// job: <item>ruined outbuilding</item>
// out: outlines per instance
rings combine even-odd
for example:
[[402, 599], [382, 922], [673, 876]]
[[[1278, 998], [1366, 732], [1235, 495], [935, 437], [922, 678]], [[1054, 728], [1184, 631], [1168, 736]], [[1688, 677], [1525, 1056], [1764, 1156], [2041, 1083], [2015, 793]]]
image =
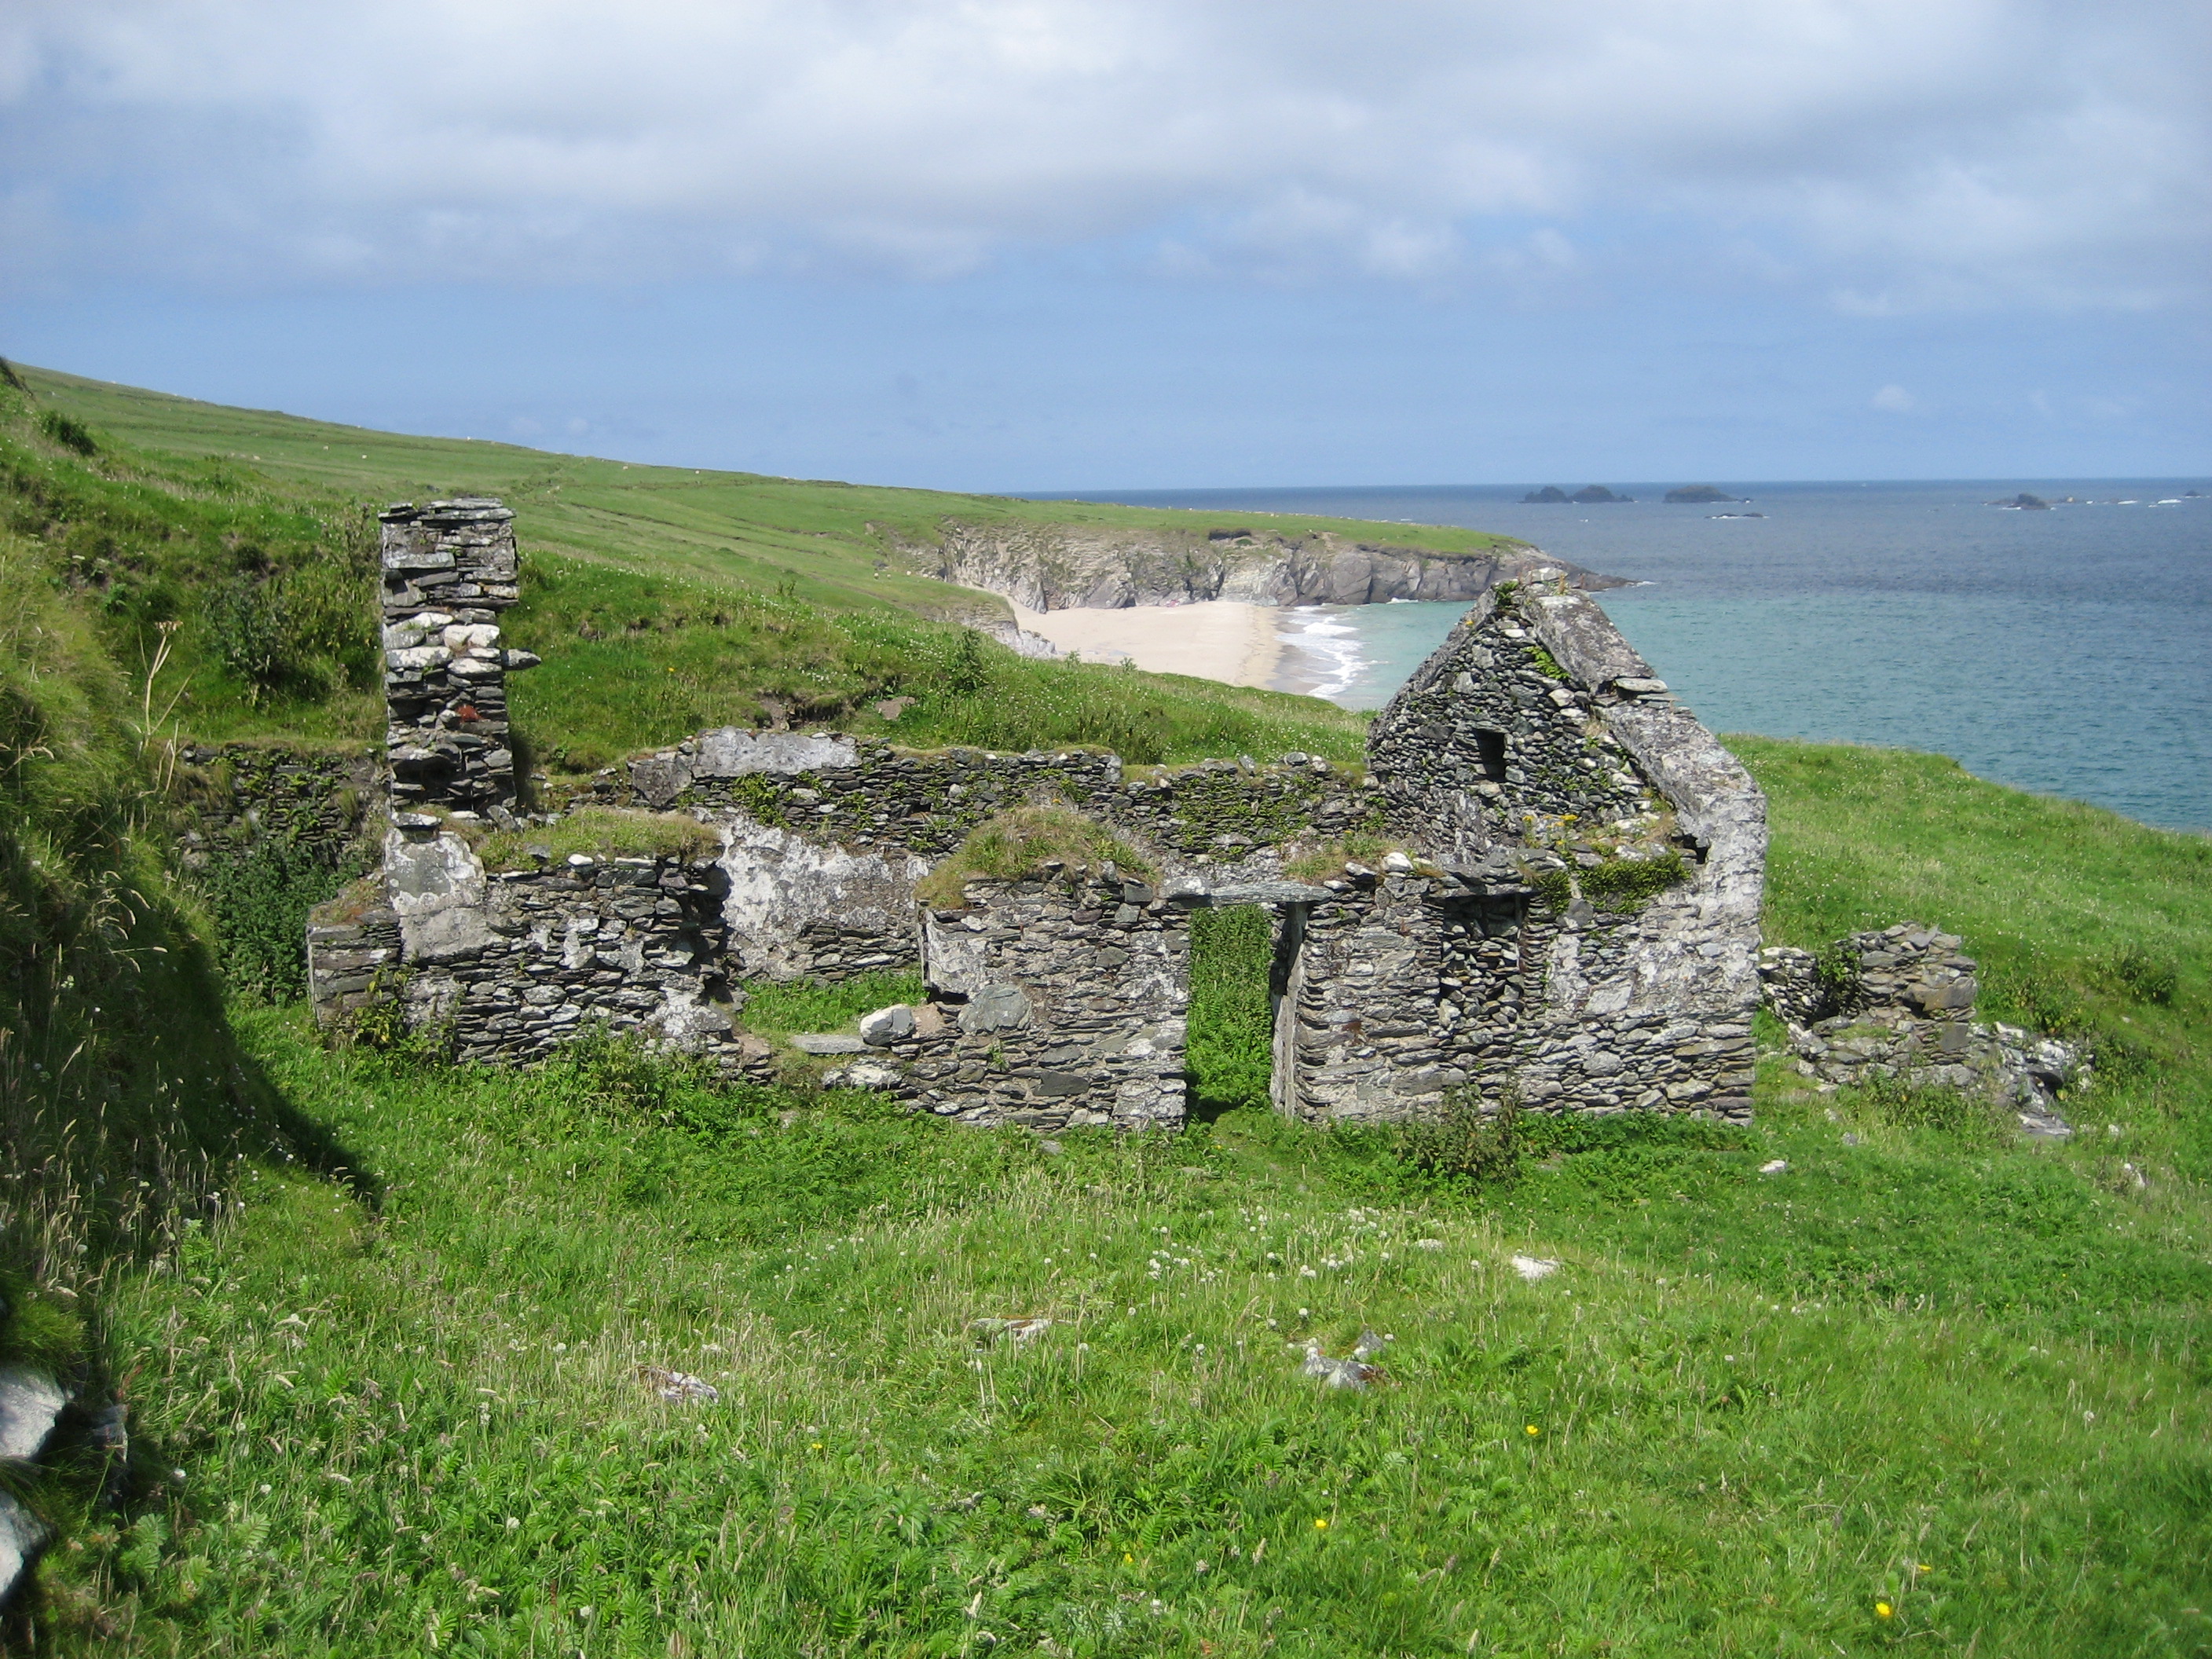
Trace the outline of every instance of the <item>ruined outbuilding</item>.
[[[915, 751], [853, 735], [719, 729], [614, 769], [571, 808], [641, 825], [649, 849], [618, 857], [531, 846], [534, 817], [515, 821], [502, 673], [535, 659], [500, 646], [495, 617], [515, 596], [512, 527], [500, 503], [477, 499], [385, 515], [392, 823], [381, 872], [313, 920], [310, 978], [323, 1015], [347, 1019], [382, 1004], [478, 1061], [527, 1060], [594, 1024], [635, 1031], [748, 1076], [810, 1074], [890, 1093], [947, 1117], [1037, 1127], [1171, 1127], [1182, 1122], [1191, 915], [1206, 906], [1261, 905], [1273, 916], [1273, 1096], [1279, 1110], [1316, 1121], [1399, 1118], [1456, 1098], [1551, 1110], [1749, 1114], [1765, 820], [1760, 792], [1579, 591], [1551, 574], [1491, 588], [1374, 724], [1364, 772], [1303, 755], [1135, 769], [1101, 752]], [[956, 902], [928, 877], [980, 827], [1040, 803], [1082, 816], [1127, 849], [1129, 866], [1055, 861], [1021, 876], [965, 881]], [[927, 994], [848, 1031], [775, 1043], [744, 1030], [745, 985], [768, 980], [839, 980], [890, 969], [919, 969]], [[1363, 864], [1345, 843], [1385, 847]]]

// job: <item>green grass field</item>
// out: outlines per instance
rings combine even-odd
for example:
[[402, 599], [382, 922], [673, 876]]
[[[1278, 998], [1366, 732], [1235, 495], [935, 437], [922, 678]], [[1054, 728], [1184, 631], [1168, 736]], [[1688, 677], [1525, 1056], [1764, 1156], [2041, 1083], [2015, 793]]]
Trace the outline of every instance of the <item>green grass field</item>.
[[[1194, 939], [1191, 1060], [1203, 1121], [1178, 1137], [958, 1130], [855, 1097], [716, 1087], [615, 1045], [507, 1074], [319, 1043], [297, 1007], [222, 1006], [205, 897], [174, 867], [162, 734], [344, 737], [375, 717], [340, 616], [365, 546], [355, 489], [511, 487], [418, 458], [520, 467], [527, 453], [392, 439], [386, 476], [317, 475], [298, 423], [71, 384], [56, 392], [92, 450], [0, 386], [0, 1358], [87, 1359], [132, 1406], [132, 1476], [120, 1509], [100, 1506], [88, 1466], [17, 1484], [64, 1533], [3, 1642], [43, 1654], [137, 1656], [1422, 1656], [2212, 1655], [2212, 842], [1984, 783], [1933, 756], [1730, 738], [1771, 799], [1768, 936], [1802, 945], [1907, 917], [1960, 933], [1984, 964], [1985, 1009], [2094, 1046], [2098, 1081], [2064, 1108], [2082, 1133], [2058, 1147], [1891, 1097], [1812, 1094], [1770, 1053], [1750, 1129], [1632, 1119], [1534, 1124], [1482, 1181], [1443, 1174], [1392, 1133], [1307, 1130], [1263, 1110], [1266, 931], [1225, 912]], [[1292, 747], [1353, 758], [1362, 722], [1304, 701], [1079, 665], [1029, 665], [869, 593], [836, 551], [803, 579], [641, 565], [615, 543], [540, 553], [515, 624], [567, 638], [568, 659], [515, 682], [523, 720], [576, 745], [557, 770], [793, 699], [932, 741], [1148, 743], [1160, 758]], [[779, 988], [748, 1008], [776, 1029], [834, 1029], [912, 981]], [[1364, 1391], [1331, 1391], [1302, 1373], [1307, 1341], [1339, 1358], [1371, 1330], [1383, 1375]], [[702, 1378], [717, 1399], [664, 1400], [667, 1372]], [[869, 697], [919, 697], [886, 726]], [[1050, 1319], [1028, 1343], [998, 1322]]]
[[[2165, 951], [2212, 928], [2212, 876], [2202, 842], [1984, 784], [1929, 757], [1742, 742], [1776, 803], [1773, 932], [1790, 938], [1905, 913], [1951, 927], [2115, 1057], [2064, 1148], [1900, 1121], [1893, 1102], [1803, 1094], [1770, 1061], [1753, 1129], [1608, 1124], [1540, 1139], [1513, 1181], [1473, 1188], [1419, 1175], [1382, 1136], [1308, 1132], [1244, 1108], [1178, 1138], [1065, 1137], [1055, 1156], [1024, 1134], [953, 1131], [866, 1102], [714, 1091], [610, 1049], [517, 1078], [317, 1048], [291, 1012], [246, 1018], [246, 1044], [285, 1096], [313, 1103], [368, 1191], [264, 1165], [225, 1219], [111, 1293], [108, 1329], [162, 1484], [131, 1518], [92, 1520], [52, 1572], [50, 1639], [109, 1654], [1627, 1654], [2179, 1655], [2212, 1652], [2212, 1374], [2203, 971], [2193, 955], [2165, 1001], [2130, 995], [2106, 964], [2122, 945]], [[1304, 1340], [1342, 1355], [1365, 1328], [1387, 1337], [1378, 1386], [1333, 1393], [1300, 1374]], [[664, 1402], [640, 1366], [703, 1377], [718, 1401]], [[979, 1333], [976, 1320], [1053, 1319], [1027, 1347]], [[1200, 973], [1238, 980], [1233, 927], [1200, 954]], [[1200, 988], [1236, 1027], [1236, 986]], [[1562, 1264], [1527, 1283], [1513, 1255]]]

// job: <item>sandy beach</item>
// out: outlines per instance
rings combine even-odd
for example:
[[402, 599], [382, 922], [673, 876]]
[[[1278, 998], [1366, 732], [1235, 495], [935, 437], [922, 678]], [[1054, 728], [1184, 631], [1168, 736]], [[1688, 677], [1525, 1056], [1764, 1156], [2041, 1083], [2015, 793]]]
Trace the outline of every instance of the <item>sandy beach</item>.
[[1019, 626], [1091, 662], [1128, 661], [1146, 671], [1189, 675], [1241, 685], [1266, 688], [1274, 685], [1282, 647], [1277, 636], [1279, 612], [1274, 608], [1239, 602], [1212, 601], [1171, 606], [1138, 606], [1118, 609], [1066, 609], [1041, 613], [1013, 606]]

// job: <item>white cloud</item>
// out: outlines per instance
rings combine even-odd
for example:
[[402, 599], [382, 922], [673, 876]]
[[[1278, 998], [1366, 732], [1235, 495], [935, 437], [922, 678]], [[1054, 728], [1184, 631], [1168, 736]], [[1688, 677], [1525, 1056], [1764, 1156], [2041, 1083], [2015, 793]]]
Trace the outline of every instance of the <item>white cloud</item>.
[[1875, 392], [1869, 400], [1870, 406], [1877, 410], [1895, 413], [1909, 413], [1918, 408], [1918, 400], [1905, 387], [1893, 383], [1883, 386]]
[[1136, 240], [1160, 270], [1283, 276], [1334, 270], [1425, 283], [1509, 269], [1513, 282], [1584, 280], [1595, 228], [1623, 223], [1710, 245], [1716, 282], [1754, 252], [1852, 310], [1996, 304], [2162, 306], [2201, 290], [2208, 212], [2202, 8], [2178, 0], [2094, 9], [2058, 0], [1418, 0], [1364, 4], [1220, 0], [394, 0], [319, 8], [287, 0], [16, 0], [0, 33], [0, 254], [21, 280], [140, 268], [213, 280], [582, 279], [867, 266], [926, 278], [972, 270], [1009, 250]]

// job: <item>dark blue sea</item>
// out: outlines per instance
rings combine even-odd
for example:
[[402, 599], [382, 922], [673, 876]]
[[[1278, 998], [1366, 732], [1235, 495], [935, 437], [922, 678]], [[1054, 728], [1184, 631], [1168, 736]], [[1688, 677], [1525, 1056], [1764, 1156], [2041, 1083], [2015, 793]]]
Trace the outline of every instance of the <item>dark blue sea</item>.
[[[2201, 479], [1715, 484], [1748, 502], [1717, 506], [1663, 504], [1664, 485], [1611, 485], [1638, 500], [1613, 506], [1522, 505], [1525, 486], [1101, 493], [1083, 498], [1241, 512], [1283, 512], [1475, 527], [1522, 537], [1555, 556], [1639, 584], [1598, 596], [1618, 627], [1713, 729], [1904, 747], [1950, 755], [1978, 775], [2021, 787], [2085, 799], [2157, 825], [2212, 830], [2212, 481]], [[1401, 603], [1285, 612], [1286, 683], [1355, 708], [1378, 708], [1442, 638], [1463, 607]], [[2051, 511], [2007, 511], [1988, 505], [2025, 491], [2057, 504]]]

